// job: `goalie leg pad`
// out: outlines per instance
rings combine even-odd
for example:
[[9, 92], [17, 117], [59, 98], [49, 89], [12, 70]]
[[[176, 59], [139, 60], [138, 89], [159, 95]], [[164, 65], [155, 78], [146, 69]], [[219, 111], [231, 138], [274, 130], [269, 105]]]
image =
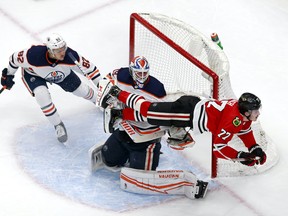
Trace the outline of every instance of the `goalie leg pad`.
[[147, 171], [128, 168], [122, 168], [120, 176], [120, 186], [123, 190], [134, 193], [153, 195], [186, 195], [188, 198], [193, 199], [197, 198], [199, 187], [197, 187], [198, 180], [194, 174], [188, 171], [178, 170]]

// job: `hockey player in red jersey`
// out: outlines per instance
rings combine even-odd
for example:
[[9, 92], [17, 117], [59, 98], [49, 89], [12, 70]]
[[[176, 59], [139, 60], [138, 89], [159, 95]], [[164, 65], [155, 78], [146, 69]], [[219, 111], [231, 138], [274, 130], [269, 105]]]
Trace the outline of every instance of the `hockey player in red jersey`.
[[14, 75], [20, 66], [22, 69], [22, 79], [26, 87], [35, 98], [43, 113], [54, 126], [58, 140], [62, 143], [66, 142], [68, 138], [66, 129], [51, 98], [48, 88], [47, 83], [59, 85], [64, 91], [72, 93], [77, 96], [82, 97], [94, 103], [96, 102], [96, 95], [93, 89], [88, 85], [82, 82], [75, 72], [82, 73], [96, 85], [97, 85], [100, 78], [100, 73], [96, 66], [75, 51], [68, 47], [65, 41], [60, 35], [53, 33], [47, 37], [45, 43], [42, 45], [34, 45], [29, 48], [14, 53], [10, 56], [8, 68], [3, 68], [1, 80], [2, 89], [6, 89], [10, 90], [14, 84]]
[[[143, 116], [144, 120], [153, 125], [184, 127], [189, 127], [193, 130], [195, 134], [199, 133], [210, 132], [214, 135], [213, 152], [217, 157], [229, 160], [240, 158], [244, 159], [241, 163], [248, 166], [252, 166], [255, 164], [264, 164], [266, 160], [266, 154], [256, 142], [251, 127], [252, 122], [257, 120], [260, 114], [259, 110], [261, 106], [261, 102], [259, 98], [253, 94], [249, 93], [242, 94], [239, 100], [232, 99], [228, 100], [223, 100], [201, 99], [195, 96], [183, 96], [173, 102], [164, 102], [152, 103], [146, 100], [141, 96], [120, 90], [117, 86], [107, 85], [99, 101], [100, 106], [107, 106], [108, 99], [115, 97], [120, 101], [124, 103], [131, 108], [139, 111]], [[237, 135], [241, 139], [248, 150], [247, 152], [239, 151], [229, 146], [228, 142], [232, 139], [233, 135]]]

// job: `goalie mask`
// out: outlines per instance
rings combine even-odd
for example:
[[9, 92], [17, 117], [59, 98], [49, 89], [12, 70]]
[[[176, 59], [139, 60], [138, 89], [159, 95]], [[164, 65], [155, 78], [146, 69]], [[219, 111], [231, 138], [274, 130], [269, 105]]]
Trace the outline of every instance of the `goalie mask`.
[[150, 67], [148, 62], [146, 58], [142, 56], [136, 56], [131, 62], [129, 66], [131, 76], [136, 83], [136, 84], [139, 88], [143, 88], [144, 85], [146, 81], [149, 77], [149, 71]]
[[238, 105], [240, 113], [244, 115], [245, 115], [245, 112], [248, 112], [254, 110], [259, 110], [261, 106], [261, 101], [258, 97], [251, 93], [243, 93], [240, 97], [238, 101]]
[[59, 35], [55, 33], [49, 35], [46, 39], [45, 45], [47, 46], [49, 52], [54, 56], [56, 55], [54, 54], [61, 52], [66, 51], [67, 47], [66, 43], [63, 38]]

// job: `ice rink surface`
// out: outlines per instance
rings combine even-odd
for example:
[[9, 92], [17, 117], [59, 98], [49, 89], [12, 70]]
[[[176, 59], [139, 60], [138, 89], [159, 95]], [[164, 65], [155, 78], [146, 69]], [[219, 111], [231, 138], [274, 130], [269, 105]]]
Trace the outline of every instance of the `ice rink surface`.
[[247, 177], [209, 179], [210, 143], [197, 142], [196, 146], [181, 154], [172, 153], [169, 149], [163, 148], [165, 155], [161, 161], [161, 168], [188, 168], [210, 183], [210, 187], [205, 200], [190, 200], [184, 197], [142, 196], [121, 192], [118, 186], [118, 174], [103, 171], [92, 176], [88, 173], [86, 155], [88, 147], [98, 142], [103, 142], [107, 136], [102, 131], [101, 112], [90, 103], [65, 92], [55, 85], [50, 86], [51, 95], [68, 129], [70, 144], [66, 149], [55, 140], [53, 129], [42, 114], [35, 101], [22, 84], [20, 69], [16, 74], [16, 83], [11, 91], [4, 91], [0, 96], [0, 169], [1, 173], [0, 190], [0, 216], [59, 216], [98, 215], [102, 216], [129, 215], [146, 216], [150, 215], [165, 216], [173, 215], [218, 216], [255, 216], [273, 216], [288, 215], [285, 198], [288, 191], [287, 180], [288, 149], [287, 144], [285, 115], [287, 111], [288, 65], [287, 43], [288, 2], [284, 0], [229, 0], [204, 0], [200, 1], [190, 0], [132, 0], [102, 0], [94, 1], [84, 0], [80, 1], [72, 0], [0, 0], [0, 24], [1, 69], [7, 66], [9, 57], [12, 53], [42, 42], [46, 35], [52, 32], [60, 33], [71, 47], [96, 64], [103, 75], [128, 63], [129, 15], [134, 12], [155, 12], [173, 17], [190, 24], [208, 36], [213, 32], [218, 33], [230, 62], [230, 76], [233, 89], [237, 96], [246, 91], [253, 92], [261, 98], [263, 105], [260, 121], [267, 134], [274, 140], [280, 153], [280, 160], [276, 166], [264, 173]]

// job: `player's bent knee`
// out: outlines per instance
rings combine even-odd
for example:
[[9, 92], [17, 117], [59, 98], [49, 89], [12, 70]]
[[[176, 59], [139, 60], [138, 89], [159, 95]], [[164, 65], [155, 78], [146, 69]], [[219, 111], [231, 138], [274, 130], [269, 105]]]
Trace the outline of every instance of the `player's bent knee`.
[[40, 106], [43, 107], [41, 106], [46, 106], [46, 105], [51, 103], [51, 97], [47, 87], [43, 85], [44, 86], [40, 86], [34, 89], [33, 93], [34, 93], [35, 98]]
[[47, 87], [43, 85], [36, 87], [33, 92], [36, 98], [37, 97], [44, 97], [48, 95], [49, 97], [50, 95], [50, 94]]

